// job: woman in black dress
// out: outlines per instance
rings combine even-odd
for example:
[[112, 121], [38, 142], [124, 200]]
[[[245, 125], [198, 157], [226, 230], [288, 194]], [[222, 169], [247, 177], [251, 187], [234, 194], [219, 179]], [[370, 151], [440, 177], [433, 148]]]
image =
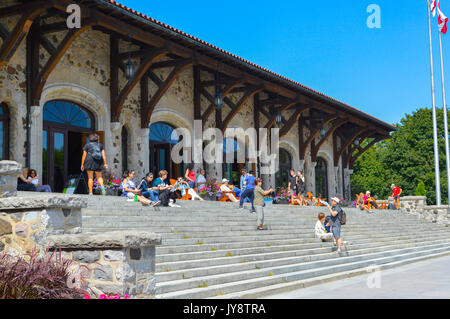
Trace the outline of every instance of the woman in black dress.
[[106, 193], [103, 180], [102, 173], [103, 168], [108, 169], [107, 161], [106, 160], [106, 156], [103, 145], [99, 143], [99, 136], [96, 134], [91, 134], [89, 137], [89, 142], [84, 146], [81, 167], [81, 171], [87, 170], [88, 179], [89, 195], [93, 195], [94, 173], [95, 171], [96, 178], [101, 187], [102, 195], [105, 195]]

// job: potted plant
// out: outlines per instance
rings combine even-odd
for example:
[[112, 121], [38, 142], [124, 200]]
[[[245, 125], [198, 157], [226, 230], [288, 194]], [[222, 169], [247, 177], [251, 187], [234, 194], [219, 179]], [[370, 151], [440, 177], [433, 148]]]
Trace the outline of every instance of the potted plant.
[[280, 189], [276, 194], [273, 199], [273, 203], [276, 204], [289, 204], [291, 195], [290, 196], [289, 192], [284, 189]]
[[[122, 190], [122, 185], [121, 180], [114, 176], [109, 176], [106, 178], [104, 178], [104, 186], [106, 193], [106, 195], [111, 196], [118, 196], [121, 194]], [[95, 180], [94, 183], [93, 190], [94, 194], [96, 194], [100, 195], [101, 193], [101, 188], [97, 180]]]
[[217, 184], [209, 183], [199, 190], [199, 194], [204, 200], [215, 201], [220, 197], [222, 196], [221, 191], [220, 193], [220, 188]]

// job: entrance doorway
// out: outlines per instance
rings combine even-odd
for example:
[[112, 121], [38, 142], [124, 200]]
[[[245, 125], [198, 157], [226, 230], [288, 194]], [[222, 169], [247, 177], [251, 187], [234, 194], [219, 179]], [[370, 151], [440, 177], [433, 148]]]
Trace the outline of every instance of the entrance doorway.
[[285, 150], [281, 148], [280, 147], [279, 154], [279, 170], [276, 174], [276, 186], [282, 188], [287, 188], [289, 182], [288, 179], [290, 175], [290, 171], [292, 167], [292, 159], [290, 153]]
[[328, 200], [328, 182], [327, 165], [325, 160], [319, 157], [316, 164], [315, 171], [316, 196]]
[[[248, 171], [253, 170], [256, 175], [256, 167], [255, 163], [250, 163], [248, 158], [245, 159], [245, 163], [238, 163], [238, 153], [240, 150], [240, 146], [236, 138], [225, 138], [223, 141], [223, 157], [222, 176], [228, 180], [230, 185], [240, 187], [240, 180], [242, 168]], [[227, 154], [233, 154], [233, 163], [227, 163]], [[247, 158], [247, 152], [246, 155]]]
[[167, 170], [170, 178], [184, 177], [184, 163], [178, 164], [173, 163], [171, 159], [171, 154], [172, 148], [180, 141], [172, 136], [174, 129], [171, 125], [161, 122], [152, 124], [150, 127], [149, 140], [149, 151], [150, 169], [157, 178], [160, 170]]
[[65, 184], [69, 175], [74, 174], [79, 174], [81, 162], [83, 142], [83, 133], [94, 132], [94, 118], [92, 114], [84, 108], [69, 101], [59, 100], [48, 102], [44, 105], [43, 140], [43, 166], [42, 179], [43, 183], [51, 186], [54, 192], [62, 192]]

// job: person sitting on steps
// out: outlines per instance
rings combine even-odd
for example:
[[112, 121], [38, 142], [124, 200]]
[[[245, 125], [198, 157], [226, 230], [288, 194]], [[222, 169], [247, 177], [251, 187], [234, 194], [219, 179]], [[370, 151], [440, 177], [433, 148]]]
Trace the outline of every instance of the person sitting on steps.
[[235, 188], [231, 185], [229, 185], [229, 182], [225, 177], [222, 181], [222, 185], [220, 186], [220, 190], [221, 190], [224, 196], [228, 197], [229, 200], [234, 203], [239, 201], [237, 199], [232, 193], [232, 188]]
[[178, 205], [176, 203], [176, 195], [174, 191], [172, 191], [173, 187], [173, 186], [168, 184], [167, 181], [168, 173], [166, 170], [162, 170], [159, 172], [159, 176], [154, 182], [154, 187], [158, 187], [159, 198], [161, 202], [161, 205], [165, 207], [182, 207]]
[[315, 237], [322, 240], [324, 242], [329, 242], [334, 241], [334, 237], [333, 234], [326, 230], [324, 225], [325, 221], [325, 214], [323, 213], [319, 213], [318, 216], [318, 221], [316, 222], [315, 229]]
[[161, 203], [159, 200], [158, 194], [157, 187], [152, 187], [153, 180], [154, 178], [153, 173], [147, 173], [146, 175], [141, 181], [138, 187], [137, 187], [141, 192], [144, 197], [149, 199], [154, 203], [153, 206], [157, 206]]
[[48, 185], [41, 185], [39, 182], [39, 178], [36, 171], [37, 170], [31, 169], [29, 171], [28, 169], [27, 179], [32, 181], [32, 184], [36, 186], [36, 191], [39, 192], [47, 192], [51, 193], [52, 191], [50, 186]]
[[22, 174], [17, 175], [17, 190], [20, 191], [26, 191], [35, 192], [36, 190], [36, 186], [31, 182], [33, 181], [26, 178], [24, 177], [28, 174], [28, 170], [27, 168], [23, 168], [22, 170]]
[[123, 190], [122, 197], [127, 197], [129, 201], [133, 201], [133, 200], [137, 195], [137, 199], [142, 205], [147, 206], [151, 204], [151, 201], [143, 196], [142, 197], [142, 192], [136, 188], [136, 184], [131, 180], [134, 178], [135, 174], [134, 170], [129, 170], [131, 171], [125, 171], [123, 174], [122, 186]]

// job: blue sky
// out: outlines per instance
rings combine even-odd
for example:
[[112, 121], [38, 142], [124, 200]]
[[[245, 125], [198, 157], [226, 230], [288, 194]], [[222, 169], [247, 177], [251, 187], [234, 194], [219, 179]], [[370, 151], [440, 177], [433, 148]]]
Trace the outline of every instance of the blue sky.
[[[395, 124], [406, 114], [420, 107], [431, 107], [431, 100], [427, 6], [425, 0], [376, 0], [268, 1], [264, 0], [256, 1], [230, 0], [219, 3], [208, 1], [187, 2], [174, 0], [169, 2], [133, 0], [119, 0], [125, 5], [268, 69], [330, 96], [389, 123]], [[433, 21], [433, 37], [437, 106], [442, 107], [437, 19]], [[377, 4], [381, 9], [381, 29], [368, 29], [366, 22], [369, 15], [366, 8], [371, 4]], [[448, 78], [448, 89], [450, 93], [450, 33], [443, 37], [445, 72]], [[441, 0], [441, 7], [445, 14], [450, 17], [450, 0]]]

